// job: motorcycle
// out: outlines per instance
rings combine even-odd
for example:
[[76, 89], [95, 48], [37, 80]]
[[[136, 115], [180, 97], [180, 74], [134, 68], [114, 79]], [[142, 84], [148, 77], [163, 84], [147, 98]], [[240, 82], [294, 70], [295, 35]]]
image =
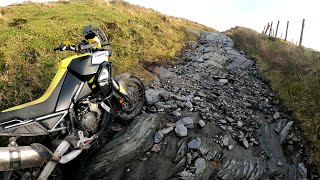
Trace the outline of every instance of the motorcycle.
[[[58, 164], [65, 164], [71, 161], [77, 157], [84, 151], [89, 149], [103, 137], [112, 124], [114, 117], [117, 117], [127, 122], [140, 113], [142, 109], [145, 100], [143, 83], [137, 77], [127, 74], [122, 74], [114, 78], [112, 76], [112, 64], [109, 60], [112, 53], [111, 49], [104, 48], [110, 45], [104, 33], [100, 27], [89, 25], [83, 29], [85, 40], [75, 45], [69, 42], [64, 42], [53, 51], [72, 51], [77, 53], [76, 55], [60, 60], [60, 64], [57, 72], [52, 82], [47, 90], [42, 97], [34, 101], [5, 110], [0, 113], [0, 136], [10, 137], [9, 142], [7, 147], [0, 147], [0, 179], [36, 179], [40, 180], [51, 179], [61, 179], [61, 174], [56, 174]], [[17, 142], [18, 137], [36, 137], [49, 136], [50, 142], [46, 141], [46, 145], [38, 143], [32, 143], [25, 146], [19, 146]]]

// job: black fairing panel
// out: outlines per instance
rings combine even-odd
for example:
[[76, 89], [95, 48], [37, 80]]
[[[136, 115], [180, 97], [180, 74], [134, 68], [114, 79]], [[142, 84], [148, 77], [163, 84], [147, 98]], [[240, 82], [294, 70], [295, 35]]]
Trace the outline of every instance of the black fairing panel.
[[79, 94], [79, 95], [76, 100], [79, 100], [91, 94], [89, 93], [92, 93], [92, 91], [90, 87], [89, 86], [88, 82], [85, 82], [85, 83]]
[[69, 72], [67, 72], [66, 78], [65, 80], [59, 96], [58, 102], [55, 111], [58, 112], [60, 111], [69, 109], [70, 105], [72, 101], [73, 96], [76, 92], [79, 87], [79, 86], [82, 81], [77, 78], [76, 76]]
[[32, 119], [37, 117], [46, 115], [54, 112], [62, 86], [66, 76], [66, 74], [64, 74], [62, 78], [60, 80], [58, 84], [48, 99], [43, 102], [30, 106], [20, 109], [7, 112], [0, 112], [0, 122], [4, 122], [8, 120], [19, 119], [21, 120], [26, 119]]
[[90, 79], [91, 75], [96, 73], [99, 67], [99, 65], [93, 65], [92, 62], [92, 56], [90, 55], [86, 56], [85, 56], [74, 59], [69, 65], [68, 68], [68, 70], [81, 80], [83, 81], [87, 81]]

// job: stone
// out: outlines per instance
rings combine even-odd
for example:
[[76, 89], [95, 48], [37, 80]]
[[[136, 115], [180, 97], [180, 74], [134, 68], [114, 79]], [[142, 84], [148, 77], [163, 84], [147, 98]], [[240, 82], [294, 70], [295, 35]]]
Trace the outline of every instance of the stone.
[[242, 121], [238, 121], [237, 124], [238, 127], [242, 127], [244, 124]]
[[229, 81], [226, 79], [219, 79], [219, 83], [223, 85], [227, 84]]
[[145, 92], [146, 101], [148, 105], [151, 105], [156, 103], [160, 101], [160, 94], [164, 92], [160, 90], [151, 89], [147, 89]]
[[150, 106], [149, 108], [149, 112], [153, 112], [152, 113], [158, 112], [157, 108], [154, 106]]
[[307, 179], [307, 170], [304, 164], [305, 163], [299, 163], [298, 166], [298, 171], [302, 179]]
[[168, 127], [161, 130], [161, 131], [163, 135], [169, 134], [174, 128], [172, 127]]
[[178, 111], [176, 110], [171, 113], [176, 117], [180, 117], [181, 115], [182, 114]]
[[174, 97], [172, 98], [178, 101], [187, 102], [192, 100], [193, 96], [180, 96], [175, 95], [171, 96]]
[[285, 127], [281, 130], [280, 135], [280, 143], [283, 143], [286, 138], [293, 123], [293, 121], [291, 121], [287, 123]]
[[180, 89], [180, 87], [176, 86], [174, 86], [172, 90], [174, 93], [178, 92]]
[[286, 124], [287, 123], [287, 119], [281, 119], [278, 123], [276, 128], [275, 129], [276, 132], [279, 133], [280, 133], [283, 128]]
[[192, 99], [195, 101], [201, 101], [201, 98], [197, 96]]
[[218, 118], [220, 118], [220, 115], [217, 113], [213, 113], [213, 117]]
[[219, 122], [223, 124], [227, 124], [227, 121], [225, 120], [219, 120]]
[[163, 100], [168, 101], [170, 99], [171, 95], [169, 92], [164, 92], [159, 95], [161, 96]]
[[280, 114], [281, 113], [277, 112], [273, 115], [273, 119], [275, 119], [276, 120], [280, 118]]
[[225, 135], [222, 141], [223, 145], [224, 146], [228, 146], [229, 142], [229, 137], [226, 135]]
[[183, 171], [179, 173], [180, 179], [185, 180], [193, 180], [195, 176], [194, 174], [189, 171], [183, 170], [185, 171]]
[[198, 149], [200, 147], [201, 143], [201, 138], [196, 138], [194, 139], [188, 143], [188, 148], [191, 149]]
[[166, 126], [169, 127], [176, 127], [176, 123], [166, 123]]
[[187, 129], [184, 125], [180, 124], [178, 124], [177, 126], [176, 124], [175, 130], [175, 134], [176, 132], [177, 136], [182, 137], [184, 137], [188, 135]]
[[193, 128], [194, 127], [193, 124], [193, 119], [190, 117], [185, 117], [176, 122], [177, 125], [181, 124], [182, 125], [183, 125], [188, 128]]
[[162, 141], [163, 137], [163, 132], [160, 130], [155, 134], [154, 139], [154, 143], [160, 143]]
[[155, 67], [153, 71], [155, 73], [158, 75], [160, 75], [158, 76], [162, 78], [171, 77], [175, 77], [176, 75], [176, 74], [165, 68], [161, 67]]
[[200, 91], [199, 90], [198, 95], [201, 97], [207, 97], [207, 96], [204, 92]]
[[229, 117], [226, 117], [226, 120], [231, 123], [235, 122], [233, 121], [235, 120]]
[[197, 156], [198, 158], [199, 153], [198, 155], [198, 151], [197, 153], [196, 151], [192, 153], [192, 160], [194, 160]]
[[188, 100], [185, 104], [185, 106], [189, 108], [189, 109], [193, 108], [193, 106], [191, 102], [189, 101]]
[[229, 151], [233, 149], [235, 147], [233, 145], [229, 145], [228, 148]]
[[201, 57], [200, 57], [195, 60], [198, 62], [204, 62], [204, 59]]
[[206, 163], [204, 158], [199, 158], [195, 160], [195, 170], [196, 168], [195, 173], [196, 176], [202, 175], [200, 174], [203, 173], [206, 167]]
[[283, 167], [283, 163], [280, 161], [278, 161], [277, 164], [278, 166]]
[[206, 47], [203, 51], [203, 53], [206, 53], [211, 52], [215, 50], [212, 46], [208, 46], [210, 47]]
[[248, 149], [249, 148], [249, 144], [246, 138], [245, 137], [242, 141], [242, 142], [244, 146], [244, 147]]
[[220, 126], [221, 129], [225, 131], [227, 128], [226, 126]]
[[199, 149], [201, 155], [203, 156], [209, 152], [209, 148], [203, 147], [205, 146], [200, 146]]
[[205, 123], [203, 120], [199, 120], [198, 123], [198, 124], [201, 128], [205, 127], [206, 124]]
[[150, 151], [153, 152], [159, 152], [161, 149], [159, 144], [154, 144], [151, 149]]
[[192, 160], [192, 156], [191, 153], [187, 153], [186, 155], [187, 159], [187, 163], [190, 164], [191, 164]]

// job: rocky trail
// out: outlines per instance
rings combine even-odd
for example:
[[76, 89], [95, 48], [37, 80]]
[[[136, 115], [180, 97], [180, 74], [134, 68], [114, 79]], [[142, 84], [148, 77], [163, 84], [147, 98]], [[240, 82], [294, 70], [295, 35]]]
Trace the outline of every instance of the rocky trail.
[[86, 159], [77, 177], [83, 179], [189, 179], [280, 179], [316, 179], [317, 177], [308, 173], [305, 165], [304, 142], [301, 138], [295, 125], [289, 115], [279, 109], [278, 101], [268, 84], [259, 75], [253, 61], [247, 58], [245, 54], [235, 49], [233, 42], [230, 38], [223, 34], [218, 33], [202, 32], [198, 42], [187, 42], [188, 49], [172, 68], [154, 67], [153, 72], [158, 75], [151, 86], [146, 89], [147, 104], [143, 113], [132, 122], [125, 130], [121, 131], [105, 146], [97, 154]]

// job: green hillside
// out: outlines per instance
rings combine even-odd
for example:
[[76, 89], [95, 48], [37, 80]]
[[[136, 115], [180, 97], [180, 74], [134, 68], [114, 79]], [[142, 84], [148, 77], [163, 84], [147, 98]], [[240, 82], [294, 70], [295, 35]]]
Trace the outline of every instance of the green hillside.
[[310, 161], [318, 166], [318, 172], [320, 172], [320, 113], [319, 109], [320, 105], [320, 52], [302, 47], [297, 46], [280, 39], [267, 36], [246, 28], [237, 27], [237, 28], [231, 30], [227, 33], [233, 38], [237, 47], [244, 51], [249, 55], [254, 58], [260, 67], [263, 75], [270, 80], [273, 90], [275, 90], [279, 98], [283, 100], [284, 104], [293, 114], [303, 130], [305, 136], [310, 143], [309, 147], [306, 149], [311, 156]]
[[115, 73], [129, 72], [144, 78], [151, 78], [149, 72], [143, 68], [152, 62], [163, 63], [168, 63], [175, 59], [175, 56], [183, 49], [185, 41], [196, 39], [196, 35], [190, 32], [191, 29], [202, 30], [214, 30], [196, 23], [182, 19], [165, 16], [153, 10], [131, 5], [127, 3], [121, 2], [106, 3], [98, 0], [84, 0], [80, 1], [49, 3], [38, 4], [34, 3], [30, 3], [19, 5], [13, 5], [0, 8], [0, 110], [19, 104], [33, 100], [41, 96], [50, 83], [58, 66], [59, 59], [66, 57], [71, 53], [55, 53], [51, 50], [65, 40], [73, 42], [78, 42], [82, 40], [82, 28], [90, 24], [95, 24], [100, 26], [112, 40], [111, 48], [113, 51], [113, 56], [111, 60], [115, 68]]

